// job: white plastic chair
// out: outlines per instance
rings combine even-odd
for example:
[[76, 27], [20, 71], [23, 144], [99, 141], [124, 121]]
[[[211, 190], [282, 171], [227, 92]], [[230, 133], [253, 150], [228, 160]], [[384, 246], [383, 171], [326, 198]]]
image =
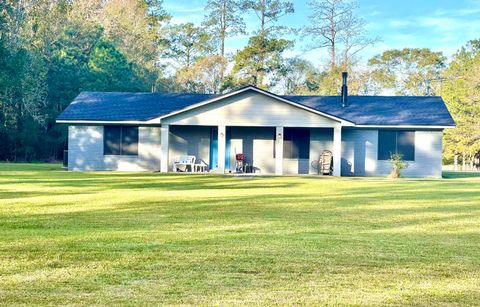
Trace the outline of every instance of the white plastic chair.
[[207, 172], [208, 168], [208, 164], [201, 159], [198, 159], [195, 165], [195, 172], [201, 172], [199, 173]]
[[194, 156], [180, 156], [173, 164], [173, 171], [176, 172], [177, 172], [178, 169], [183, 168], [183, 170], [185, 173], [188, 169], [189, 168], [191, 172], [195, 172], [195, 163], [196, 157]]

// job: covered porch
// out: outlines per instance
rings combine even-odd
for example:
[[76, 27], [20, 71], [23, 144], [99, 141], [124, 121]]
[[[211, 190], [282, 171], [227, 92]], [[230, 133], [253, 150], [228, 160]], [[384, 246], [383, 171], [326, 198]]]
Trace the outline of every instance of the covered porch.
[[161, 172], [172, 171], [174, 159], [181, 155], [192, 155], [206, 163], [210, 171], [222, 174], [235, 172], [235, 154], [241, 153], [246, 155], [246, 161], [257, 173], [282, 175], [287, 174], [317, 174], [312, 168], [312, 162], [317, 161], [323, 150], [330, 150], [333, 154], [333, 176], [341, 176], [341, 144], [342, 126], [354, 125], [340, 118], [324, 113], [256, 88], [249, 87], [173, 113], [158, 119], [161, 126]]
[[[337, 124], [325, 127], [303, 127], [299, 125], [294, 127], [276, 126], [233, 126], [219, 125], [215, 126], [201, 125], [177, 125], [161, 124], [161, 172], [174, 172], [174, 163], [180, 156], [194, 156], [197, 163], [205, 164], [208, 171], [221, 174], [236, 173], [236, 154], [245, 154], [245, 164], [251, 166], [251, 171], [257, 174], [272, 175], [288, 175], [307, 174], [314, 175], [319, 174], [318, 166], [314, 167], [318, 162], [323, 151], [328, 150], [333, 153], [333, 176], [340, 176], [341, 156], [341, 125]], [[193, 171], [190, 167], [187, 171]]]

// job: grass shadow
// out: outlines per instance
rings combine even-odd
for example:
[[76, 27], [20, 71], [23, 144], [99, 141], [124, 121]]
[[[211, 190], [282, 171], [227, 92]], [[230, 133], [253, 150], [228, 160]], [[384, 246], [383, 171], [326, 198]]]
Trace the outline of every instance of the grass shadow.
[[479, 178], [480, 180], [480, 172], [458, 172], [448, 171], [444, 171], [443, 174], [443, 178], [446, 179], [456, 179], [475, 178]]

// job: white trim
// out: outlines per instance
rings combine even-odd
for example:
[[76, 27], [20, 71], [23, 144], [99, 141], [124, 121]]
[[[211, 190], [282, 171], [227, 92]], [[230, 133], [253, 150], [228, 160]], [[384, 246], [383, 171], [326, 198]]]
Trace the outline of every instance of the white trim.
[[[340, 123], [336, 122], [335, 123], [329, 124], [313, 124], [308, 126], [304, 125], [285, 125], [282, 127], [289, 128], [300, 128], [298, 127], [307, 128], [331, 128], [339, 126], [343, 126]], [[217, 126], [217, 124], [211, 124], [205, 123], [199, 124], [185, 123], [181, 123], [175, 122], [173, 123], [169, 123], [170, 125], [181, 126], [191, 126], [208, 127]], [[254, 127], [258, 128], [267, 127], [271, 127], [275, 128], [276, 126], [275, 124], [271, 125], [249, 124], [251, 123], [239, 124], [236, 123], [232, 125], [228, 125], [226, 126], [245, 127]], [[347, 126], [350, 127], [355, 127], [353, 126]]]
[[161, 158], [160, 161], [160, 171], [163, 173], [167, 173], [169, 168], [169, 125], [162, 125], [160, 129], [161, 131], [160, 140], [161, 138], [160, 151]]
[[211, 103], [222, 100], [229, 97], [242, 93], [249, 90], [252, 90], [258, 93], [268, 96], [272, 98], [305, 110], [328, 118], [338, 122], [345, 126], [354, 126], [354, 123], [334, 116], [311, 108], [283, 98], [275, 95], [267, 91], [262, 90], [252, 86], [247, 86], [247, 87], [231, 92], [221, 96], [206, 100], [196, 104], [192, 105], [180, 110], [164, 115], [157, 118], [161, 121], [162, 119], [170, 117], [193, 109], [198, 108]]
[[274, 144], [275, 148], [275, 174], [278, 175], [283, 175], [283, 161], [284, 139], [284, 127], [282, 126], [277, 126], [276, 128], [276, 132]]
[[340, 177], [341, 175], [341, 166], [342, 138], [342, 127], [339, 126], [334, 128], [333, 143], [333, 176], [337, 176]]
[[[109, 124], [121, 124], [144, 125], [159, 125], [161, 121], [155, 121], [160, 118], [158, 118], [145, 121], [104, 121], [82, 120], [56, 120], [56, 124], [96, 124], [100, 125]], [[437, 126], [415, 125], [352, 125], [349, 124], [345, 125], [342, 121], [342, 125], [345, 126], [360, 128], [386, 128], [409, 129], [452, 129], [457, 127], [455, 126]], [[318, 128], [329, 128], [333, 126], [327, 125], [319, 125]], [[182, 110], [177, 112], [183, 112]], [[251, 126], [246, 124], [245, 126]]]
[[217, 152], [218, 156], [217, 161], [218, 165], [217, 169], [217, 173], [221, 174], [225, 174], [226, 146], [226, 126], [221, 125], [223, 126], [218, 126], [217, 147]]
[[454, 128], [457, 126], [436, 126], [416, 125], [355, 125], [355, 127], [360, 128], [387, 128], [406, 129], [447, 129]]

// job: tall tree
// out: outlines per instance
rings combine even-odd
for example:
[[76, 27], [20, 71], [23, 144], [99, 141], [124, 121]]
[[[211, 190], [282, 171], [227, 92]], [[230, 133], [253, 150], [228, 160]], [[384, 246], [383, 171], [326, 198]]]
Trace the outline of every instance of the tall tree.
[[310, 94], [319, 90], [319, 79], [320, 71], [314, 67], [313, 63], [307, 60], [299, 58], [291, 58], [286, 60], [278, 75], [279, 80], [276, 82], [280, 92], [286, 95]]
[[294, 44], [282, 38], [277, 38], [278, 34], [287, 29], [286, 27], [277, 25], [278, 20], [285, 15], [293, 13], [294, 11], [293, 3], [283, 0], [243, 0], [243, 8], [254, 12], [260, 22], [260, 26], [253, 37], [250, 38], [247, 46], [236, 54], [235, 59], [234, 73], [242, 73], [240, 78], [243, 83], [247, 81], [257, 86], [264, 87], [269, 87], [264, 83], [266, 74], [278, 72], [282, 64], [282, 52]]
[[469, 42], [466, 46], [462, 47], [456, 54], [446, 70], [444, 75], [445, 79], [442, 90], [442, 95], [456, 123], [456, 129], [447, 129], [444, 134], [445, 146], [444, 157], [450, 162], [454, 156], [460, 155], [464, 165], [472, 163], [475, 154], [480, 152], [480, 44], [480, 40], [475, 40]]
[[339, 49], [343, 48], [342, 54], [340, 58], [343, 66], [350, 66], [354, 56], [366, 47], [373, 44], [379, 40], [378, 38], [370, 38], [365, 28], [366, 24], [364, 20], [355, 15], [355, 11], [358, 7], [358, 3], [346, 0], [312, 0], [309, 4], [310, 9], [313, 13], [309, 16], [310, 24], [303, 29], [304, 34], [312, 38], [312, 42], [309, 46], [309, 49], [327, 48], [330, 56], [329, 65], [330, 70], [334, 70], [339, 59]]
[[65, 144], [66, 128], [53, 123], [55, 118], [81, 90], [93, 90], [148, 91], [154, 87], [162, 72], [156, 66], [159, 49], [159, 36], [163, 36], [164, 21], [160, 0], [31, 0], [13, 1], [0, 1], [0, 159], [19, 160], [58, 159]]
[[83, 82], [89, 90], [102, 91], [127, 91], [136, 92], [145, 90], [144, 84], [139, 80], [131, 66], [125, 55], [115, 47], [114, 43], [104, 39], [100, 39], [94, 47], [88, 61], [87, 65], [88, 73], [83, 76]]
[[376, 95], [380, 94], [380, 90], [376, 84], [377, 83], [372, 82], [370, 74], [368, 70], [355, 67], [348, 67], [344, 68], [339, 66], [332, 70], [324, 70], [312, 76], [310, 82], [316, 85], [314, 90], [312, 87], [310, 94], [325, 95], [339, 95], [341, 91], [342, 80], [341, 75], [344, 71], [348, 72], [348, 80], [349, 94], [354, 95]]
[[219, 54], [223, 57], [225, 57], [225, 41], [227, 37], [245, 33], [245, 23], [242, 17], [242, 10], [239, 1], [233, 0], [208, 0], [205, 8], [206, 12], [206, 18], [204, 22], [205, 27], [207, 28], [211, 37], [219, 46]]
[[[236, 54], [234, 59], [235, 63], [232, 72], [239, 76], [238, 84], [252, 84], [259, 87], [267, 88], [275, 84], [270, 84], [268, 85], [264, 83], [264, 77], [267, 73], [271, 75], [280, 73], [283, 63], [282, 54], [292, 43], [284, 39], [268, 38], [258, 35], [257, 36], [251, 37], [247, 46]], [[271, 76], [270, 81], [279, 80], [275, 76]]]
[[91, 0], [75, 0], [72, 5], [71, 18], [79, 23], [102, 25], [104, 37], [115, 44], [115, 45], [127, 58], [138, 76], [142, 78], [146, 83], [150, 84], [152, 90], [157, 89], [157, 81], [160, 73], [158, 65], [158, 57], [159, 53], [164, 52], [166, 47], [162, 42], [162, 38], [167, 35], [167, 23], [171, 17], [163, 10], [161, 0], [111, 0], [107, 1]]
[[191, 23], [181, 24], [172, 26], [170, 33], [170, 52], [169, 57], [174, 58], [179, 62], [181, 69], [188, 68], [200, 57], [212, 52], [212, 46], [211, 46], [208, 34], [203, 27], [198, 27]]
[[280, 32], [287, 28], [284, 26], [280, 26], [276, 24], [280, 18], [288, 14], [294, 13], [294, 7], [292, 2], [283, 0], [244, 0], [243, 7], [248, 10], [252, 10], [260, 22], [260, 28], [256, 32], [257, 35], [265, 38]]
[[[212, 39], [217, 47], [219, 44], [219, 53], [222, 58], [225, 58], [225, 42], [227, 37], [245, 33], [245, 24], [242, 15], [242, 10], [239, 1], [235, 0], [208, 0], [205, 8], [206, 14], [204, 24]], [[223, 83], [226, 65], [221, 66], [221, 80]], [[221, 63], [225, 63], [226, 61], [222, 59]]]
[[183, 91], [201, 93], [211, 93], [215, 94], [220, 92], [223, 80], [222, 70], [226, 64], [226, 59], [219, 55], [214, 55], [212, 56], [206, 56], [199, 59], [190, 67], [178, 71], [176, 77], [176, 83], [180, 86], [179, 90]]
[[393, 90], [399, 95], [432, 95], [438, 92], [440, 82], [436, 82], [442, 77], [442, 73], [445, 67], [446, 57], [440, 52], [434, 52], [429, 49], [407, 48], [400, 50], [388, 50], [370, 59], [368, 63], [372, 70], [372, 75], [374, 80], [385, 89]]

